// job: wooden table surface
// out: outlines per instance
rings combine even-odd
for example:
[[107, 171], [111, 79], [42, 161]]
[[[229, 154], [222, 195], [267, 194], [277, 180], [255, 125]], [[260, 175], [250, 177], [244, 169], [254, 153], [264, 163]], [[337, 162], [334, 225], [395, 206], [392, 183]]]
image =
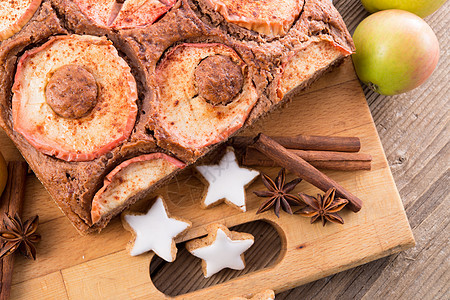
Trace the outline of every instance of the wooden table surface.
[[[450, 293], [450, 211], [449, 180], [450, 152], [449, 49], [449, 25], [450, 1], [448, 1], [438, 11], [425, 19], [435, 32], [440, 43], [441, 55], [439, 63], [431, 78], [419, 88], [399, 96], [387, 97], [379, 95], [364, 87], [365, 94], [368, 102], [391, 169], [406, 210], [417, 244], [415, 248], [367, 264], [311, 283], [277, 295], [277, 299], [450, 299]], [[343, 16], [352, 34], [356, 27], [368, 14], [358, 0], [334, 0], [334, 4]]]
[[[364, 87], [364, 91], [382, 142], [417, 243], [417, 247], [367, 264], [296, 288], [276, 295], [277, 299], [450, 299], [450, 249], [449, 245], [450, 201], [449, 191], [450, 141], [449, 122], [450, 118], [449, 83], [449, 39], [447, 34], [449, 27], [450, 0], [441, 9], [426, 19], [437, 35], [441, 45], [441, 57], [437, 68], [429, 80], [416, 90], [399, 96], [389, 97], [381, 96]], [[355, 30], [360, 21], [368, 15], [358, 0], [334, 0], [335, 5], [343, 16], [351, 33]], [[240, 229], [264, 236], [267, 243], [279, 243], [279, 240], [269, 240], [271, 234], [267, 227], [243, 224]], [[277, 258], [264, 247], [259, 247], [258, 265], [267, 265]], [[180, 277], [177, 283], [184, 286], [184, 290], [200, 288], [201, 283]], [[151, 264], [150, 274], [160, 274], [164, 267], [161, 263]]]

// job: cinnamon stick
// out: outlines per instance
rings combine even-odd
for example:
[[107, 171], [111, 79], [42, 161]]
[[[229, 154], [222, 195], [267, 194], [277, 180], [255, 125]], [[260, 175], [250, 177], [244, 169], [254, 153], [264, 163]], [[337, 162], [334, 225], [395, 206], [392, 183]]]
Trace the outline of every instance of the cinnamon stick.
[[[317, 168], [323, 169], [344, 171], [371, 170], [371, 163], [372, 159], [371, 155], [359, 153], [338, 152], [326, 151], [310, 151], [291, 149], [287, 150], [300, 157], [312, 165]], [[242, 157], [242, 164], [246, 166], [262, 166], [273, 167], [278, 166], [278, 164], [259, 151], [249, 146]]]
[[346, 198], [349, 202], [347, 206], [353, 211], [357, 212], [362, 208], [362, 201], [358, 198], [349, 192], [336, 182], [324, 174], [300, 157], [291, 152], [272, 139], [260, 133], [255, 139], [253, 146], [254, 147], [277, 163], [306, 181], [310, 183], [325, 192], [332, 187], [336, 188], [336, 194], [341, 197]]
[[[25, 186], [28, 167], [26, 162], [8, 162], [8, 178], [6, 187], [0, 200], [0, 219], [2, 220], [0, 223], [0, 230], [5, 230], [5, 226], [3, 220], [5, 213], [13, 217], [16, 213], [20, 215], [22, 211], [25, 190]], [[4, 300], [9, 299], [12, 279], [14, 259], [14, 255], [9, 255], [0, 260], [0, 267], [1, 271], [0, 276], [0, 300]]]
[[[291, 137], [285, 136], [275, 136], [271, 138], [283, 147], [290, 149], [308, 150], [325, 151], [352, 152], [358, 152], [361, 147], [360, 139], [356, 137], [347, 137], [325, 136], [314, 136], [299, 135]], [[254, 137], [246, 136], [238, 136], [231, 139], [231, 143], [234, 147], [245, 148], [253, 143]]]

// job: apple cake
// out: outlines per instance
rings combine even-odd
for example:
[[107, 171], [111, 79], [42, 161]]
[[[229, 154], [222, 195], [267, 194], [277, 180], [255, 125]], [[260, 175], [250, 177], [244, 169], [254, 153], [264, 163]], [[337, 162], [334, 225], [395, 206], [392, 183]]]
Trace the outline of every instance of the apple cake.
[[352, 40], [341, 17], [329, 0], [98, 0], [16, 0], [2, 2], [0, 12], [0, 125], [13, 141], [59, 207], [81, 234], [101, 230], [112, 218], [134, 202], [144, 197], [188, 165], [192, 164], [232, 136], [294, 95], [354, 51]]

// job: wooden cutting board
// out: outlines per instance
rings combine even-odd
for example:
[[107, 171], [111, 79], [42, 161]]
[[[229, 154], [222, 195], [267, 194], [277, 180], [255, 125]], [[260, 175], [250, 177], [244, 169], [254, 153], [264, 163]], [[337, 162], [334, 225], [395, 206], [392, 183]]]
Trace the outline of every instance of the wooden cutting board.
[[[198, 197], [191, 193], [193, 188], [201, 191], [204, 187], [199, 182], [193, 187], [192, 182], [174, 179], [171, 184], [157, 191], [167, 199], [170, 214], [192, 220], [193, 227], [180, 242], [204, 235], [205, 225], [219, 221], [229, 227], [256, 220], [264, 220], [276, 228], [281, 240], [281, 250], [274, 264], [268, 267], [179, 297], [190, 299], [226, 299], [232, 296], [251, 295], [269, 288], [279, 292], [368, 262], [414, 246], [415, 242], [366, 101], [350, 60], [347, 60], [341, 67], [328, 74], [292, 102], [260, 120], [243, 134], [254, 134], [262, 131], [268, 135], [293, 135], [298, 134], [321, 135], [357, 136], [362, 140], [362, 152], [373, 155], [372, 171], [345, 172], [331, 171], [325, 172], [365, 202], [362, 209], [357, 215], [346, 209], [341, 215], [345, 221], [344, 225], [328, 224], [324, 227], [319, 223], [309, 224], [309, 219], [282, 213], [279, 219], [270, 211], [256, 216], [255, 212], [262, 201], [250, 192], [263, 189], [262, 183], [258, 179], [247, 189], [248, 211], [243, 213], [224, 204], [207, 210], [200, 209]], [[16, 256], [11, 299], [120, 299], [137, 298], [152, 299], [165, 298], [164, 294], [156, 289], [150, 278], [149, 267], [153, 254], [147, 254], [137, 257], [130, 257], [124, 249], [131, 235], [123, 229], [117, 217], [100, 235], [80, 236], [59, 210], [35, 176], [29, 175], [27, 183], [24, 217], [39, 214], [41, 222], [39, 230], [43, 240], [38, 244], [36, 262]], [[4, 133], [0, 131], [0, 150], [7, 160], [21, 159], [20, 154]], [[295, 190], [314, 195], [318, 190], [303, 181]], [[278, 168], [260, 168], [272, 176], [276, 175]], [[178, 280], [177, 276], [167, 275], [167, 282]], [[190, 273], [201, 271], [198, 266]], [[186, 178], [182, 173], [179, 178]]]

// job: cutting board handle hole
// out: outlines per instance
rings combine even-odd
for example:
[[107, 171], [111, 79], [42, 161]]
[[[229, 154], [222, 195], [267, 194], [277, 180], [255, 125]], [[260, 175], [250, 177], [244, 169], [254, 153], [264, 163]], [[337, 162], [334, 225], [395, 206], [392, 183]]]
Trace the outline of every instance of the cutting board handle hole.
[[168, 263], [156, 256], [154, 256], [150, 264], [150, 278], [157, 289], [168, 296], [177, 296], [226, 282], [232, 279], [260, 270], [273, 266], [281, 260], [283, 252], [281, 247], [282, 243], [282, 239], [274, 226], [267, 222], [263, 221], [254, 221], [229, 228], [233, 231], [252, 233], [255, 238], [255, 243], [245, 254], [245, 259], [246, 265], [245, 269], [240, 271], [225, 269], [209, 278], [204, 278], [201, 268], [201, 260], [191, 255], [185, 248], [185, 243], [177, 244], [178, 252], [176, 260], [172, 263]]

